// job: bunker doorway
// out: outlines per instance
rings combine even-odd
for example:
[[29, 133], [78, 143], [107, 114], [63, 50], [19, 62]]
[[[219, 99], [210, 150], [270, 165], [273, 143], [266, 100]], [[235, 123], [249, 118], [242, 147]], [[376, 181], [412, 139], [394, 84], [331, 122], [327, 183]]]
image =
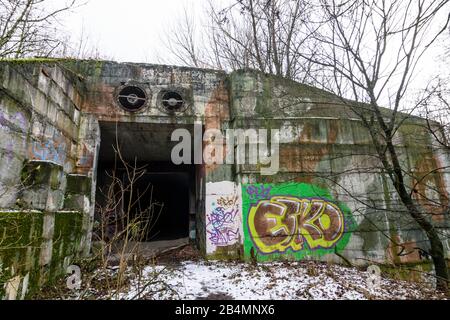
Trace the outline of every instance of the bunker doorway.
[[193, 132], [193, 127], [170, 124], [166, 125], [162, 124], [122, 123], [100, 122], [101, 139], [97, 170], [96, 221], [95, 237], [108, 240], [132, 234], [131, 241], [138, 241], [145, 244], [145, 250], [159, 250], [188, 243], [190, 237], [193, 241], [196, 233], [195, 226], [199, 185], [200, 181], [198, 172], [202, 172], [194, 165], [174, 165], [171, 160], [171, 151], [176, 142], [171, 142], [171, 135], [174, 130], [181, 127]]

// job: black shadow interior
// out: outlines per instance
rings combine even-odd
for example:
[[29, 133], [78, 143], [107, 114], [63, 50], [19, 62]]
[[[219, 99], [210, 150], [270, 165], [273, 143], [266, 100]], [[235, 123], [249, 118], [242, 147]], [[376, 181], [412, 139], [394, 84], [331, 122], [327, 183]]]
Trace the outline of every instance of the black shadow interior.
[[[163, 125], [124, 123], [101, 123], [101, 143], [97, 171], [97, 192], [96, 201], [97, 205], [96, 216], [97, 222], [110, 215], [107, 225], [107, 229], [103, 234], [110, 238], [122, 230], [127, 223], [141, 221], [147, 228], [141, 241], [148, 241], [171, 240], [189, 237], [190, 230], [195, 229], [195, 179], [196, 171], [194, 165], [174, 165], [170, 160], [170, 153], [174, 143], [170, 142], [170, 136], [174, 127], [170, 125]], [[130, 188], [130, 168], [137, 168], [140, 178], [135, 180]], [[125, 167], [124, 162], [128, 164], [128, 172]], [[120, 150], [121, 158], [116, 152]], [[126, 215], [125, 220], [119, 217]]]

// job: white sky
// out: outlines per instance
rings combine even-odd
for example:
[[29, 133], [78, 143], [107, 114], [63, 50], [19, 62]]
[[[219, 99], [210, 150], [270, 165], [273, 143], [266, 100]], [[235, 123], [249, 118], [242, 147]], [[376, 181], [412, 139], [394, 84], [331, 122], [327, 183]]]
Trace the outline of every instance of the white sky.
[[[191, 12], [201, 15], [206, 0], [86, 0], [87, 4], [78, 8], [67, 14], [60, 20], [71, 35], [73, 40], [78, 39], [82, 33], [88, 37], [90, 44], [97, 48], [101, 54], [110, 59], [125, 62], [155, 62], [157, 52], [164, 58], [163, 42], [164, 33], [171, 26], [173, 19], [181, 15], [185, 6]], [[60, 5], [61, 0], [51, 0]]]
[[[63, 15], [60, 19], [63, 29], [67, 30], [74, 43], [84, 32], [84, 38], [88, 38], [89, 46], [97, 48], [102, 58], [124, 62], [144, 62], [153, 63], [170, 62], [169, 54], [164, 47], [165, 35], [182, 15], [185, 7], [192, 14], [197, 17], [196, 22], [201, 21], [200, 17], [204, 14], [204, 8], [208, 5], [208, 0], [80, 0], [88, 3], [75, 9], [69, 14]], [[443, 68], [450, 69], [437, 59], [438, 52], [428, 51], [417, 69], [414, 87], [418, 88], [423, 87], [430, 77]], [[51, 0], [53, 5], [61, 6], [62, 2], [67, 0]]]

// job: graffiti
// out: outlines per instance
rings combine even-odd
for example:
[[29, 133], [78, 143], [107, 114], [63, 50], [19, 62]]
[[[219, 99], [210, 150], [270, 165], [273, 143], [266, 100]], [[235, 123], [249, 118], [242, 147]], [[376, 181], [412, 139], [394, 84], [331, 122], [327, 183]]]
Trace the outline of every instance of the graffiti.
[[61, 141], [53, 141], [47, 140], [43, 142], [33, 141], [30, 148], [31, 150], [31, 156], [33, 159], [45, 161], [51, 161], [58, 164], [64, 164], [66, 157], [66, 146], [65, 142]]
[[94, 158], [94, 154], [87, 145], [83, 143], [80, 147], [79, 149], [79, 153], [80, 155], [77, 164], [78, 167], [85, 167], [89, 168], [93, 166]]
[[252, 250], [258, 253], [257, 259], [264, 261], [277, 258], [279, 254], [287, 254], [297, 259], [302, 259], [307, 256], [313, 255], [317, 257], [344, 249], [348, 242], [355, 224], [348, 207], [344, 204], [335, 202], [327, 190], [307, 183], [295, 183], [246, 185], [242, 185], [242, 202], [243, 218], [245, 222], [244, 229], [244, 255], [250, 259]]
[[236, 205], [237, 200], [237, 196], [233, 196], [227, 197], [221, 196], [216, 201], [218, 206], [226, 208], [230, 208]]
[[319, 199], [301, 199], [293, 197], [276, 196], [268, 200], [259, 201], [257, 205], [251, 209], [248, 222], [251, 233], [257, 246], [262, 253], [285, 252], [289, 247], [296, 251], [304, 248], [305, 242], [311, 249], [320, 248], [330, 248], [339, 240], [343, 233], [344, 227], [344, 216], [341, 210], [333, 203]]
[[5, 153], [7, 162], [11, 162], [13, 160], [14, 156], [14, 151], [13, 153], [14, 148], [14, 144], [10, 141], [9, 141], [6, 146], [6, 148]]
[[392, 236], [392, 240], [386, 249], [386, 256], [390, 262], [399, 263], [412, 263], [430, 259], [431, 257], [430, 253], [426, 250], [419, 247], [416, 241], [411, 241], [403, 242], [400, 235], [396, 234], [397, 235]]
[[235, 228], [235, 221], [236, 217], [239, 212], [238, 208], [225, 208], [220, 206], [214, 208], [213, 212], [208, 216], [208, 221], [207, 225], [211, 227], [207, 231], [211, 243], [216, 246], [226, 246], [238, 240], [239, 234], [239, 228]]
[[9, 121], [6, 119], [5, 114], [2, 114], [4, 113], [0, 111], [0, 126], [3, 127], [8, 127]]
[[205, 221], [206, 227], [206, 249], [208, 254], [216, 253], [218, 249], [227, 250], [232, 246], [242, 241], [243, 237], [241, 199], [242, 201], [241, 189], [237, 187], [235, 183], [230, 181], [223, 181], [219, 182], [206, 183], [206, 217]]
[[24, 115], [20, 112], [9, 115], [1, 111], [0, 112], [0, 127], [12, 129], [16, 131], [23, 131], [25, 130], [27, 125], [27, 121]]
[[258, 186], [251, 185], [247, 187], [247, 193], [252, 200], [259, 199], [264, 199], [268, 198], [271, 189], [270, 187], [266, 187], [262, 184]]

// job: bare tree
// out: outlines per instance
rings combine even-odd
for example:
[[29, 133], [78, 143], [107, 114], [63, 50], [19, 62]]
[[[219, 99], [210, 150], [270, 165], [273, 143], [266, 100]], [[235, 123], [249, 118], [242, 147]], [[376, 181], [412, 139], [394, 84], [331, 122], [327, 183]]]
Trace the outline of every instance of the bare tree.
[[164, 42], [167, 50], [175, 57], [177, 61], [184, 65], [201, 68], [202, 67], [210, 67], [207, 57], [204, 56], [204, 50], [199, 46], [199, 42], [197, 26], [194, 18], [190, 14], [186, 8], [183, 9], [183, 16], [176, 20], [176, 22], [164, 37], [169, 40]]
[[[396, 195], [405, 208], [398, 211], [410, 216], [426, 234], [431, 248], [429, 253], [434, 263], [438, 289], [447, 290], [449, 277], [442, 241], [432, 217], [448, 215], [449, 207], [448, 195], [429, 183], [429, 177], [445, 169], [435, 164], [426, 168], [427, 172], [415, 173], [405, 167], [396, 144], [400, 127], [417, 113], [428, 99], [426, 95], [413, 104], [408, 96], [419, 63], [441, 34], [449, 27], [449, 0], [388, 1], [382, 0], [359, 1], [335, 0], [329, 1], [237, 0], [221, 10], [211, 3], [207, 14], [212, 18], [203, 29], [207, 31], [202, 35], [198, 36], [195, 21], [185, 13], [185, 20], [169, 33], [170, 51], [176, 55], [183, 64], [199, 67], [210, 66], [227, 70], [252, 68], [268, 73], [289, 78], [305, 83], [318, 84], [327, 90], [337, 94], [353, 114], [359, 118], [369, 133], [375, 149], [374, 156], [378, 159], [380, 171], [388, 177], [394, 187]], [[430, 120], [429, 125], [432, 133], [444, 133], [434, 135], [435, 140], [445, 144], [445, 128]], [[447, 101], [441, 89], [433, 89], [433, 97], [441, 106], [441, 115], [446, 115]], [[424, 194], [427, 188], [441, 193], [437, 202]], [[422, 147], [428, 150], [433, 147], [423, 142]], [[390, 239], [394, 246], [400, 245], [394, 239]]]
[[109, 54], [99, 47], [98, 38], [92, 33], [87, 30], [84, 25], [81, 25], [80, 33], [75, 35], [70, 34], [62, 32], [61, 40], [61, 45], [52, 53], [52, 57], [56, 57], [69, 58], [87, 60], [105, 60], [114, 61], [115, 59], [113, 55]]
[[[306, 1], [274, 0], [270, 1], [258, 0], [238, 0], [225, 7], [219, 7], [210, 0], [206, 14], [211, 20], [200, 22], [202, 27], [198, 28], [198, 24], [185, 10], [184, 17], [167, 32], [167, 49], [176, 57], [177, 61], [189, 66], [202, 67], [209, 67], [227, 70], [246, 69], [250, 68], [304, 82], [312, 82], [312, 69], [314, 65], [300, 54], [309, 48], [304, 45], [314, 31], [306, 26], [315, 7]], [[204, 32], [199, 34], [199, 29]]]
[[[439, 0], [429, 1], [421, 0], [409, 2], [376, 0], [366, 1], [328, 1], [320, 0], [320, 17], [318, 31], [314, 33], [316, 51], [314, 56], [302, 55], [313, 63], [324, 68], [329, 76], [326, 89], [351, 100], [341, 99], [358, 117], [369, 132], [383, 171], [390, 179], [397, 195], [407, 212], [426, 234], [430, 244], [430, 254], [434, 264], [437, 277], [437, 289], [447, 290], [449, 275], [442, 242], [437, 229], [431, 218], [433, 211], [428, 207], [421, 204], [415, 191], [417, 186], [425, 177], [411, 179], [411, 172], [405, 168], [395, 142], [400, 126], [411, 117], [418, 105], [411, 107], [408, 103], [406, 97], [418, 64], [425, 53], [448, 26], [450, 15], [447, 0]], [[440, 171], [437, 167], [428, 171]], [[390, 107], [389, 111], [381, 106]], [[416, 182], [410, 185], [411, 180]]]
[[65, 0], [62, 5], [52, 9], [48, 0], [0, 0], [0, 58], [18, 58], [30, 56], [51, 56], [61, 45], [63, 41], [58, 35], [57, 27], [58, 23], [57, 19], [60, 14], [69, 10], [75, 6], [78, 0]]
[[420, 112], [421, 116], [427, 119], [427, 127], [429, 131], [433, 136], [436, 142], [445, 149], [450, 150], [450, 87], [448, 84], [450, 80], [450, 71], [447, 67], [450, 62], [450, 26], [446, 33], [446, 37], [441, 41], [443, 44], [442, 48], [443, 52], [438, 61], [441, 72], [431, 81], [429, 86], [423, 90], [423, 95]]
[[450, 90], [447, 86], [447, 81], [440, 79], [438, 79], [436, 84], [424, 90], [424, 97], [421, 102], [420, 114], [426, 119], [426, 127], [439, 147], [450, 151]]
[[[106, 172], [109, 183], [99, 190], [101, 195], [100, 200], [96, 204], [96, 225], [93, 234], [95, 244], [91, 259], [98, 262], [99, 269], [88, 277], [86, 287], [80, 294], [79, 299], [84, 299], [92, 287], [98, 285], [98, 276], [104, 276], [100, 282], [105, 290], [103, 298], [118, 298], [119, 293], [130, 280], [130, 274], [136, 273], [138, 277], [138, 292], [133, 299], [139, 298], [146, 288], [151, 285], [159, 284], [170, 290], [170, 287], [158, 278], [159, 272], [141, 284], [143, 276], [143, 269], [148, 263], [149, 257], [144, 257], [141, 246], [141, 242], [145, 241], [150, 235], [155, 236], [158, 231], [154, 229], [163, 209], [164, 204], [153, 201], [153, 186], [149, 185], [143, 190], [137, 188], [138, 181], [146, 174], [146, 167], [138, 167], [136, 158], [133, 163], [126, 161], [123, 157], [119, 146], [118, 137], [116, 132], [116, 142], [113, 148], [115, 152], [114, 167]], [[150, 197], [149, 206], [141, 205], [143, 197]], [[114, 263], [119, 267], [114, 271], [110, 268]]]

